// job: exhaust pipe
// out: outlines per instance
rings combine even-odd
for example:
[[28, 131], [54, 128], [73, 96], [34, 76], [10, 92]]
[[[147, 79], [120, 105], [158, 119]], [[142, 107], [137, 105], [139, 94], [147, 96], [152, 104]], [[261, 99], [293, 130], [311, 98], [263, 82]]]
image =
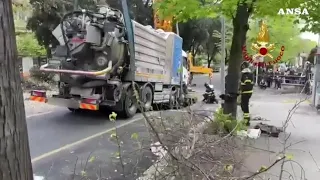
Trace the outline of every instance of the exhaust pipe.
[[85, 71], [72, 70], [58, 69], [52, 69], [46, 68], [50, 65], [48, 64], [43, 65], [40, 67], [40, 71], [46, 72], [57, 73], [71, 74], [76, 75], [83, 75], [94, 76], [98, 76], [108, 74], [111, 72], [112, 68], [112, 61], [109, 61], [108, 66], [107, 68], [100, 71], [91, 72]]

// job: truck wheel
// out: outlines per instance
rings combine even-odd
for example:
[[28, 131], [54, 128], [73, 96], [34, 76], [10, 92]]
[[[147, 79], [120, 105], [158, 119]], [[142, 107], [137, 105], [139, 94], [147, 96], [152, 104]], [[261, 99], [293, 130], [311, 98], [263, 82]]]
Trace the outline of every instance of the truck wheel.
[[177, 107], [177, 98], [175, 93], [173, 93], [170, 95], [169, 104], [169, 109], [173, 109]]
[[134, 92], [132, 88], [130, 87], [129, 87], [125, 96], [124, 105], [123, 112], [124, 110], [124, 116], [128, 118], [133, 117], [136, 113], [138, 108], [137, 105], [136, 97], [134, 96]]
[[72, 112], [79, 112], [80, 110], [81, 109], [72, 108], [68, 108], [68, 110], [70, 110]]
[[143, 94], [144, 98], [143, 96], [144, 107], [145, 111], [147, 111], [151, 110], [152, 106], [153, 97], [153, 93], [151, 88], [150, 86], [146, 86], [143, 90], [143, 92], [142, 90]]
[[185, 84], [184, 83], [182, 87], [184, 87], [182, 89], [184, 94], [188, 94], [188, 86]]

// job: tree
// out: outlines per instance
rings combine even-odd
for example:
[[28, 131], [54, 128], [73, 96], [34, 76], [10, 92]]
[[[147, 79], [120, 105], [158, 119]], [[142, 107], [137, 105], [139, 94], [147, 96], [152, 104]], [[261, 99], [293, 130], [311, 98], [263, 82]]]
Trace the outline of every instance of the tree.
[[303, 28], [302, 27], [302, 31], [307, 31], [315, 33], [319, 33], [320, 31], [320, 1], [316, 0], [309, 0], [304, 2], [303, 6], [307, 8], [309, 14], [304, 16], [300, 16], [299, 19], [296, 19], [296, 23], [301, 23], [305, 24]]
[[[273, 55], [273, 59], [269, 58], [270, 57], [265, 57], [264, 61], [267, 63], [278, 57], [281, 46], [285, 46], [285, 51], [280, 62], [289, 62], [295, 59], [300, 51], [301, 47], [300, 40], [300, 29], [297, 24], [294, 24], [294, 20], [296, 20], [291, 17], [285, 16], [278, 16], [270, 18], [264, 18], [268, 27], [270, 38], [270, 43], [275, 44], [275, 50], [269, 54]], [[250, 49], [250, 45], [253, 43], [256, 43], [257, 36], [259, 32], [259, 25], [258, 20], [252, 20], [250, 23], [250, 29], [247, 36], [247, 43], [248, 47], [247, 49], [249, 54], [256, 54], [257, 52]]]
[[[225, 63], [228, 64], [229, 60], [229, 55], [230, 53], [232, 32], [233, 31], [232, 24], [228, 21], [229, 22], [225, 22], [225, 51]], [[218, 57], [222, 58], [221, 53], [222, 53], [221, 44], [221, 32], [217, 30], [215, 30], [212, 35], [214, 39], [218, 39], [218, 41], [213, 43], [216, 44], [216, 45], [220, 54]]]
[[43, 46], [39, 45], [37, 40], [34, 34], [32, 33], [28, 33], [24, 34], [21, 34], [17, 36], [16, 37], [17, 43], [17, 47], [19, 56], [37, 57], [42, 56], [46, 56], [46, 50]]
[[206, 41], [205, 41], [203, 45], [207, 58], [207, 67], [211, 67], [211, 63], [215, 60], [214, 59], [218, 52], [219, 54], [219, 45], [220, 39], [219, 37], [215, 37], [214, 34], [215, 32], [219, 33], [221, 30], [221, 24], [220, 19], [216, 18], [215, 19], [211, 18], [207, 18], [202, 21], [206, 22], [206, 28], [208, 33], [208, 37]]
[[309, 54], [307, 58], [307, 62], [308, 61], [313, 64], [314, 64], [314, 58], [317, 52], [318, 46], [314, 47], [316, 48], [311, 49]]
[[202, 46], [207, 40], [209, 35], [207, 29], [207, 24], [208, 22], [203, 19], [198, 19], [200, 20], [191, 20], [184, 23], [180, 23], [179, 26], [179, 34], [183, 39], [183, 49], [184, 49], [191, 52], [192, 56], [194, 57], [193, 60], [197, 59], [195, 58], [198, 53], [199, 55]]
[[33, 176], [28, 139], [26, 120], [22, 90], [19, 69], [18, 70], [17, 53], [13, 15], [12, 4], [11, 0], [6, 0], [0, 2], [0, 59], [0, 79], [1, 77], [0, 86], [0, 123], [2, 127], [0, 130], [0, 157], [1, 161], [0, 166], [0, 179], [7, 180], [32, 180]]
[[233, 97], [225, 101], [224, 113], [228, 114], [232, 114], [233, 117], [236, 117], [237, 108], [236, 95], [238, 92], [238, 84], [240, 76], [240, 65], [243, 60], [242, 49], [246, 42], [246, 35], [249, 28], [249, 19], [252, 15], [256, 18], [268, 16], [273, 17], [277, 16], [277, 11], [273, 7], [290, 8], [296, 8], [306, 4], [301, 0], [284, 1], [272, 0], [259, 0], [261, 1], [253, 0], [224, 0], [220, 1], [210, 0], [203, 2], [204, 1], [184, 0], [177, 0], [173, 1], [163, 1], [158, 4], [161, 13], [164, 17], [171, 15], [175, 17], [177, 21], [184, 21], [187, 19], [194, 19], [206, 17], [215, 17], [219, 14], [223, 14], [227, 19], [231, 19], [233, 26], [233, 32], [232, 43], [230, 53], [230, 59], [228, 69], [228, 75], [226, 79], [226, 94], [229, 94]]
[[308, 52], [315, 47], [316, 47], [317, 43], [316, 41], [313, 41], [309, 39], [304, 39], [300, 38], [299, 41], [300, 51], [298, 52], [302, 53], [306, 53]]

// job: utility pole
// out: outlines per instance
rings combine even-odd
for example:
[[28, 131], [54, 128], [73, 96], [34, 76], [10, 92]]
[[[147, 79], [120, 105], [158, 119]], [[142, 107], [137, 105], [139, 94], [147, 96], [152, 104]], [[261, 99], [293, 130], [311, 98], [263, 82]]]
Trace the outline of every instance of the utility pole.
[[258, 86], [259, 82], [258, 80], [259, 76], [259, 64], [260, 62], [264, 62], [264, 57], [258, 57], [256, 61], [257, 63], [256, 70], [256, 74], [255, 85]]
[[176, 25], [176, 34], [179, 35], [179, 26], [177, 22]]
[[79, 1], [78, 0], [74, 0], [73, 4], [74, 2], [73, 7], [74, 7], [74, 11], [78, 10]]
[[318, 44], [317, 51], [314, 58], [314, 62], [315, 62], [313, 79], [312, 94], [312, 103], [315, 107], [320, 103], [316, 98], [318, 82], [320, 82], [320, 52], [320, 32], [318, 35]]
[[225, 59], [226, 57], [225, 48], [226, 50], [225, 45], [225, 20], [223, 16], [221, 18], [221, 57], [222, 55], [220, 67], [221, 67], [220, 73], [221, 79], [221, 94], [225, 94]]

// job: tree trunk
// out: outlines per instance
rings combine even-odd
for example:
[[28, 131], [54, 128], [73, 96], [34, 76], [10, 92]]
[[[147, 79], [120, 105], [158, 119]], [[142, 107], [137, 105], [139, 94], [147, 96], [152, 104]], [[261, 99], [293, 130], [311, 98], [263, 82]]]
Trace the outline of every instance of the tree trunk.
[[[246, 34], [249, 28], [248, 27], [248, 23], [249, 15], [247, 4], [239, 4], [237, 8], [237, 11], [235, 16], [233, 19], [233, 28], [234, 26], [233, 33], [232, 42], [229, 61], [228, 71], [228, 75], [226, 79], [226, 94], [236, 94], [238, 93], [240, 74], [240, 66], [243, 58], [242, 55], [242, 46], [244, 45], [246, 38]], [[224, 107], [224, 113], [227, 114], [231, 114], [234, 118], [236, 117], [237, 109], [237, 101], [235, 97], [234, 99], [225, 102]]]
[[52, 51], [51, 47], [47, 46], [45, 48], [46, 50], [46, 54], [47, 58], [52, 58]]
[[210, 68], [211, 62], [211, 58], [209, 53], [207, 53], [207, 67]]
[[2, 0], [0, 3], [0, 128], [0, 180], [33, 180], [33, 175], [29, 147], [24, 104], [20, 78], [19, 73], [17, 57], [17, 51], [14, 25], [12, 7], [12, 0]]
[[225, 65], [229, 64], [228, 63], [229, 55], [228, 56], [228, 51], [229, 50], [225, 49]]

